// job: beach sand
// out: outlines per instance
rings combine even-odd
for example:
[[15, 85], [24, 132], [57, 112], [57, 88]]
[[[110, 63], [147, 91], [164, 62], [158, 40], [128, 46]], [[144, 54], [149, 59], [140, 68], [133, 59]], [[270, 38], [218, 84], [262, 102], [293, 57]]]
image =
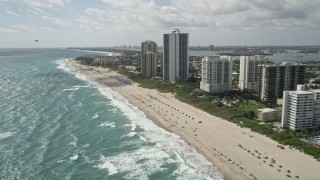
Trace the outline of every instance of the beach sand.
[[278, 143], [262, 135], [253, 132], [246, 128], [242, 128], [234, 124], [220, 118], [211, 115], [192, 106], [175, 99], [173, 94], [165, 93], [161, 93], [155, 90], [141, 88], [138, 84], [115, 72], [102, 67], [87, 67], [79, 64], [75, 61], [71, 59], [70, 63], [74, 67], [94, 80], [107, 86], [118, 92], [128, 100], [132, 104], [136, 106], [145, 113], [147, 117], [159, 126], [169, 131], [178, 135], [187, 143], [208, 159], [223, 174], [225, 179], [239, 180], [244, 179], [270, 179], [274, 180], [293, 179], [299, 179], [316, 180], [320, 179], [320, 163], [312, 157], [304, 154], [297, 150], [285, 146], [285, 150], [277, 147]]

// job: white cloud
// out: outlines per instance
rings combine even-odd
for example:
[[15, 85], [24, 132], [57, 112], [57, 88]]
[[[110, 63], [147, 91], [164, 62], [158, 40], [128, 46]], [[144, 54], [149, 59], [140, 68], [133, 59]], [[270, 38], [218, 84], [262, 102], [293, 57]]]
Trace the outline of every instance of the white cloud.
[[84, 16], [81, 16], [76, 19], [77, 23], [78, 21], [78, 26], [80, 26], [80, 28], [90, 32], [100, 32], [105, 31], [109, 29], [104, 23], [89, 18]]
[[11, 11], [8, 9], [7, 8], [6, 13], [7, 13], [11, 15], [17, 16], [21, 16], [21, 15], [15, 12]]
[[47, 27], [35, 27], [37, 28], [36, 31], [37, 33], [50, 34], [50, 35], [55, 34], [59, 34], [60, 32], [54, 29]]
[[103, 2], [109, 5], [114, 8], [128, 9], [133, 8], [138, 8], [154, 6], [155, 4], [156, 3], [152, 0], [100, 0]]
[[39, 12], [32, 9], [25, 9], [26, 11], [35, 15], [39, 15]]
[[38, 34], [59, 33], [59, 32], [51, 28], [47, 27], [39, 26], [35, 26], [24, 24], [18, 24], [8, 28], [6, 28], [0, 27], [0, 32], [7, 33], [28, 33], [32, 34], [33, 33]]
[[[305, 0], [303, 3], [299, 0], [281, 0], [277, 1], [265, 0], [241, 0], [243, 1], [235, 0], [172, 0], [171, 4], [164, 6], [159, 6], [152, 0], [100, 0], [107, 5], [107, 13], [99, 13], [112, 19], [119, 24], [144, 27], [143, 29], [156, 27], [165, 29], [166, 28], [178, 27], [197, 30], [202, 29], [212, 30], [210, 29], [245, 30], [251, 29], [253, 30], [270, 29], [297, 28], [294, 23], [300, 22], [306, 26], [309, 26], [319, 18], [318, 8], [320, 7], [320, 1], [316, 2], [312, 0]], [[260, 27], [265, 24], [269, 24], [270, 26]], [[271, 27], [276, 25], [277, 28]]]
[[16, 30], [8, 28], [4, 28], [0, 27], [0, 32], [3, 33], [13, 33], [18, 32]]
[[30, 7], [35, 10], [39, 12], [44, 12], [43, 9], [54, 9], [56, 7], [63, 7], [71, 2], [69, 1], [71, 0], [24, 0], [24, 4], [29, 7]]
[[[82, 38], [73, 38], [75, 42], [80, 41], [84, 43], [89, 42], [93, 44], [98, 41], [102, 44], [101, 39], [117, 44], [137, 44], [147, 39], [151, 39], [157, 41], [161, 44], [163, 33], [167, 33], [174, 28], [179, 28], [182, 32], [186, 32], [190, 33], [190, 44], [219, 44], [228, 45], [271, 44], [276, 43], [287, 44], [286, 42], [300, 44], [298, 43], [308, 44], [311, 39], [313, 45], [320, 42], [320, 37], [317, 30], [320, 29], [320, 0], [314, 0], [199, 0], [106, 0], [83, 0], [87, 3], [79, 3], [75, 0], [71, 4], [71, 0], [24, 0], [16, 1], [0, 0], [4, 6], [0, 7], [2, 13], [1, 17], [11, 13], [21, 14], [20, 18], [12, 18], [16, 22], [10, 22], [11, 20], [5, 19], [7, 24], [21, 24], [16, 26], [8, 27], [1, 26], [0, 32], [15, 33], [21, 32], [38, 33], [41, 31], [48, 34], [53, 33], [58, 33], [53, 29], [47, 29], [43, 27], [46, 21], [58, 25], [53, 27], [59, 29], [64, 36], [68, 38], [78, 36]], [[28, 19], [23, 17], [22, 12], [27, 12]], [[299, 42], [295, 41], [295, 37], [301, 37]], [[286, 37], [285, 42], [281, 43], [282, 37]], [[70, 28], [62, 28], [57, 26], [70, 26]], [[72, 6], [77, 2], [77, 6]]]
[[33, 26], [29, 25], [25, 25], [21, 24], [22, 25], [17, 25], [13, 26], [13, 30], [14, 29], [21, 32], [32, 33], [36, 31], [35, 29], [37, 29]]
[[[256, 29], [260, 29], [260, 25], [271, 21], [273, 25], [286, 27], [286, 26], [290, 25], [291, 21], [297, 21], [304, 22], [307, 26], [309, 21], [315, 20], [312, 16], [317, 12], [320, 5], [320, 1], [316, 2], [312, 0], [306, 0], [302, 2], [298, 0], [280, 0], [276, 1], [266, 0], [241, 0], [243, 1], [235, 0], [198, 0], [196, 4], [191, 0], [173, 0], [171, 4], [175, 7], [179, 7], [178, 9], [187, 20], [189, 22], [193, 25], [197, 25], [197, 22], [203, 22], [199, 24], [209, 28], [212, 23], [217, 25], [220, 28], [239, 28], [241, 29], [246, 26], [255, 26]], [[263, 27], [264, 29], [270, 27]], [[293, 25], [292, 28], [296, 28]]]
[[53, 23], [54, 24], [56, 24], [62, 26], [67, 26], [71, 25], [71, 22], [66, 21], [59, 18], [52, 17], [46, 16], [40, 16], [41, 19], [49, 21]]
[[[320, 1], [306, 0], [302, 2], [299, 0], [204, 0], [171, 0], [167, 5], [158, 5], [155, 0], [100, 0], [105, 6], [101, 7], [87, 8], [85, 16], [88, 21], [93, 21], [98, 28], [91, 28], [91, 30], [104, 34], [108, 33], [103, 31], [104, 26], [108, 26], [107, 30], [109, 34], [120, 34], [120, 38], [124, 38], [125, 34], [135, 34], [135, 36], [130, 36], [130, 40], [140, 36], [140, 40], [155, 37], [159, 40], [164, 32], [169, 32], [173, 28], [179, 28], [183, 32], [189, 32], [197, 43], [208, 41], [210, 39], [219, 39], [219, 43], [224, 43], [228, 40], [228, 44], [243, 42], [250, 39], [250, 43], [257, 40], [257, 44], [262, 43], [268, 43], [271, 41], [260, 42], [261, 39], [274, 39], [276, 41], [283, 35], [300, 33], [302, 37], [305, 34], [314, 34], [320, 27], [320, 13], [318, 10], [320, 6]], [[252, 40], [251, 34], [255, 34], [255, 39]], [[259, 39], [259, 36], [269, 37]]]

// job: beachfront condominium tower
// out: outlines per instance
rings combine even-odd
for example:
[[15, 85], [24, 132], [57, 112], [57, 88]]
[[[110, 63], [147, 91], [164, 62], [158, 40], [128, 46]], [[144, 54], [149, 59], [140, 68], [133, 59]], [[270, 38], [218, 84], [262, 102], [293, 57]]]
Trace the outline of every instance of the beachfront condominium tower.
[[153, 77], [157, 76], [157, 54], [153, 52], [147, 51], [149, 52], [144, 53], [142, 58], [142, 62], [143, 66], [141, 66], [141, 72], [143, 76], [148, 77]]
[[262, 74], [261, 85], [262, 83], [261, 92], [261, 99], [265, 101], [271, 100], [282, 99], [283, 95], [283, 91], [291, 91], [296, 90], [297, 85], [300, 84], [304, 84], [305, 65], [295, 63], [293, 64], [287, 63], [283, 63], [281, 64], [273, 64], [263, 65], [262, 70]]
[[320, 129], [320, 90], [312, 90], [308, 91], [283, 91], [283, 100], [282, 117], [281, 126], [286, 127], [292, 130], [299, 130], [316, 129]]
[[207, 56], [202, 59], [202, 78], [200, 84], [200, 89], [201, 89], [208, 92], [216, 93], [220, 93], [233, 90], [232, 89], [232, 57], [228, 56]]
[[164, 80], [168, 80], [172, 82], [181, 81], [185, 81], [188, 79], [189, 69], [189, 37], [188, 33], [182, 33], [177, 29], [168, 34], [163, 34], [164, 40], [164, 44], [163, 61], [163, 78]]
[[240, 59], [239, 81], [239, 86], [240, 90], [247, 90], [255, 92], [259, 92], [259, 85], [261, 81], [261, 74], [260, 70], [261, 70], [260, 66], [263, 62], [264, 64], [265, 57], [261, 55], [256, 55], [254, 56], [241, 56]]
[[[141, 43], [141, 60], [140, 65], [141, 69], [141, 73], [143, 76], [152, 77], [157, 75], [151, 73], [151, 72], [155, 72], [154, 67], [155, 69], [156, 68], [157, 58], [157, 44], [153, 41], [146, 41]], [[156, 61], [154, 62], [148, 62], [150, 61]], [[155, 63], [155, 67], [154, 66]]]

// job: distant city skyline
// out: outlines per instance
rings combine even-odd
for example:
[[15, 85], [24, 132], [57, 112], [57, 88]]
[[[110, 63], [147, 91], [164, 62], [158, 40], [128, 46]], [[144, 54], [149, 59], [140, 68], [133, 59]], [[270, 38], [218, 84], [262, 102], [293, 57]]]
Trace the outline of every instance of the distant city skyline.
[[74, 0], [0, 0], [0, 48], [13, 48], [24, 47], [28, 48], [41, 47], [107, 47], [121, 45], [138, 45], [145, 40], [151, 40], [157, 42], [159, 46], [163, 46], [163, 34], [177, 28], [184, 32], [189, 33], [190, 46], [203, 45], [227, 46], [284, 45], [319, 45], [320, 14], [318, 10], [320, 6], [320, 1], [308, 0], [303, 1], [295, 0], [262, 0], [258, 1], [244, 0], [201, 0], [195, 1], [185, 0]]

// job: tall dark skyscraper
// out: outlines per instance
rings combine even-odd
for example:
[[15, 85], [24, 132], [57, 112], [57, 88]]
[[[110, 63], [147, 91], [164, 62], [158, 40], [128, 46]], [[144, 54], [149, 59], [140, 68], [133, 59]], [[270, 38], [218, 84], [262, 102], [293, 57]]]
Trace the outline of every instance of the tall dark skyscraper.
[[189, 34], [187, 33], [182, 33], [177, 29], [168, 34], [164, 34], [164, 45], [163, 66], [163, 79], [171, 81], [171, 82], [175, 82], [181, 80], [183, 81], [188, 79], [189, 69]]
[[274, 64], [264, 65], [262, 71], [262, 77], [261, 81], [262, 85], [261, 94], [261, 99], [264, 100], [275, 100], [283, 97], [283, 91], [289, 91], [296, 90], [297, 85], [300, 84], [304, 84], [305, 66], [306, 65], [298, 64], [282, 63], [284, 64]]

